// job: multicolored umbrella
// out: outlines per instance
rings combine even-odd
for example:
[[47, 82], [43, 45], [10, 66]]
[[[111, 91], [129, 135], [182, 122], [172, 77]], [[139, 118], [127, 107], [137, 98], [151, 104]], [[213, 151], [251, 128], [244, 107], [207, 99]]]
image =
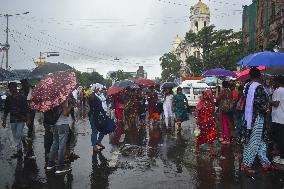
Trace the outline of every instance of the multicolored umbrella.
[[32, 109], [44, 112], [49, 110], [60, 105], [61, 104], [67, 99], [75, 88], [77, 84], [77, 81], [76, 76], [74, 72], [57, 72], [55, 73], [46, 75], [45, 77], [40, 80], [40, 81], [33, 90], [32, 93], [31, 102], [30, 100], [30, 105]]
[[140, 85], [143, 85], [148, 87], [153, 86], [155, 86], [155, 82], [153, 80], [147, 79], [138, 79], [134, 81], [136, 83]]
[[214, 69], [210, 69], [202, 73], [202, 76], [205, 77], [215, 76], [226, 77], [235, 77], [237, 76], [236, 73], [235, 73], [232, 71], [224, 69], [218, 68]]
[[265, 52], [260, 52], [248, 55], [239, 61], [238, 64], [245, 66], [284, 66], [284, 53], [275, 52], [267, 51], [263, 51]]
[[[238, 75], [236, 79], [236, 80], [243, 81], [247, 81], [245, 80], [250, 79], [250, 77], [249, 72], [251, 68], [249, 68], [244, 70], [238, 74], [236, 75]], [[263, 70], [265, 70], [265, 66], [261, 66], [257, 67], [257, 68], [262, 71]]]

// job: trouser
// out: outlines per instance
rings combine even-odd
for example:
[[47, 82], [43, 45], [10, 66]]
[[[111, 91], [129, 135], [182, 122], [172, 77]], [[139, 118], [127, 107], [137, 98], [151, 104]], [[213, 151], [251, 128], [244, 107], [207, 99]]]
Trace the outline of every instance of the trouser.
[[249, 142], [244, 146], [243, 163], [247, 166], [251, 167], [257, 155], [259, 158], [260, 162], [262, 165], [267, 164], [271, 164], [267, 157], [267, 146], [265, 142], [263, 141], [262, 137], [263, 133], [264, 121], [264, 117], [258, 116], [257, 117], [254, 124], [253, 125], [252, 132], [250, 136]]
[[273, 139], [273, 140], [277, 146], [277, 148], [280, 154], [279, 154], [282, 160], [283, 158], [284, 160], [284, 124], [274, 123], [273, 121], [272, 125]]
[[[168, 105], [164, 104], [163, 107], [164, 114], [165, 118], [165, 123], [167, 128], [169, 125], [169, 121], [171, 118], [171, 122], [173, 122], [174, 118], [173, 120], [173, 114], [171, 105]], [[173, 126], [173, 123], [171, 123], [172, 124]]]
[[69, 130], [69, 125], [65, 124], [63, 125], [56, 125], [51, 128], [51, 130], [53, 134], [53, 141], [49, 154], [48, 162], [48, 166], [52, 166], [54, 164], [56, 153], [58, 153], [58, 165], [60, 166], [64, 165], [65, 154], [66, 148], [66, 143], [68, 138]]
[[22, 122], [18, 122], [14, 123], [9, 123], [11, 124], [11, 128], [13, 137], [16, 144], [16, 147], [17, 151], [22, 151], [22, 146], [23, 132], [24, 124], [26, 123]]
[[221, 136], [224, 140], [229, 142], [230, 141], [230, 137], [229, 124], [229, 116], [225, 113], [221, 113], [221, 118], [222, 132]]
[[27, 124], [28, 130], [28, 137], [32, 137], [34, 128], [34, 124], [35, 112], [34, 110], [29, 110], [28, 114], [30, 122], [31, 123]]
[[51, 130], [51, 128], [54, 127], [45, 123], [44, 124], [45, 131], [44, 138], [44, 144], [45, 152], [46, 162], [48, 159], [48, 155], [50, 151], [53, 141], [53, 134]]
[[100, 132], [99, 135], [99, 137], [97, 137], [98, 133], [98, 131], [95, 124], [95, 120], [93, 115], [90, 115], [89, 119], [92, 131], [91, 138], [91, 140], [92, 146], [96, 146], [97, 143], [101, 143], [104, 136], [105, 135]]

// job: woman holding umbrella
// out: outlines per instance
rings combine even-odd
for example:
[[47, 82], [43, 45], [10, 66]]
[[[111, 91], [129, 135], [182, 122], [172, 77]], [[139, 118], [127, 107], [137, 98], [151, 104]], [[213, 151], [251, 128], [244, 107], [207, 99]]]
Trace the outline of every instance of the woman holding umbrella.
[[188, 102], [186, 97], [182, 92], [182, 88], [180, 87], [177, 88], [177, 93], [173, 98], [173, 108], [176, 118], [178, 128], [176, 129], [179, 131], [181, 131], [181, 123], [184, 121], [188, 120], [188, 111], [187, 113]]

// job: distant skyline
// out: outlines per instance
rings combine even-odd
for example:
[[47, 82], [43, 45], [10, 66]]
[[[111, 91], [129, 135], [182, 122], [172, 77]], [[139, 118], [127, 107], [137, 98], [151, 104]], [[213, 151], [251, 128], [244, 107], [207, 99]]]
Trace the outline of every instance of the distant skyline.
[[[62, 0], [58, 1], [54, 0], [45, 1], [33, 0], [27, 0], [23, 1], [19, 0], [0, 0], [1, 7], [0, 14], [30, 12], [28, 15], [20, 16], [14, 16], [9, 19], [10, 31], [9, 42], [11, 46], [9, 55], [9, 63], [12, 69], [35, 68], [31, 58], [38, 58], [40, 51], [59, 51], [61, 56], [47, 58], [51, 62], [63, 62], [81, 71], [87, 71], [88, 67], [94, 69], [105, 76], [107, 72], [119, 69], [127, 71], [136, 71], [139, 65], [144, 65], [144, 68], [150, 78], [159, 77], [161, 72], [159, 57], [171, 50], [173, 41], [177, 34], [183, 38], [189, 29], [189, 15], [190, 7], [197, 3], [199, 0], [119, 0], [105, 0], [101, 1], [97, 0], [83, 0], [79, 1], [71, 0]], [[222, 28], [240, 30], [242, 19], [242, 6], [250, 4], [252, 0], [202, 0], [210, 7], [211, 17], [211, 24], [214, 24], [218, 29]], [[5, 43], [5, 30], [6, 23], [4, 17], [0, 17], [0, 43]], [[0, 51], [0, 63], [2, 59], [3, 55]], [[116, 56], [120, 61], [115, 60]]]

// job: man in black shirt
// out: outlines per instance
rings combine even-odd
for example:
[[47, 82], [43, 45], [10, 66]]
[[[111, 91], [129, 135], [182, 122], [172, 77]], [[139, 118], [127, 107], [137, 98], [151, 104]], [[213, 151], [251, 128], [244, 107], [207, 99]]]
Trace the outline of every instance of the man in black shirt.
[[17, 85], [15, 82], [11, 82], [8, 86], [9, 90], [11, 94], [7, 96], [6, 100], [5, 101], [4, 114], [2, 120], [3, 120], [2, 125], [5, 129], [6, 125], [6, 119], [9, 113], [10, 113], [10, 123], [13, 136], [15, 143], [16, 143], [17, 153], [12, 156], [12, 158], [18, 158], [22, 157], [23, 152], [22, 151], [22, 146], [23, 130], [25, 123], [27, 119], [27, 102], [26, 97], [19, 93], [18, 93], [17, 89]]

